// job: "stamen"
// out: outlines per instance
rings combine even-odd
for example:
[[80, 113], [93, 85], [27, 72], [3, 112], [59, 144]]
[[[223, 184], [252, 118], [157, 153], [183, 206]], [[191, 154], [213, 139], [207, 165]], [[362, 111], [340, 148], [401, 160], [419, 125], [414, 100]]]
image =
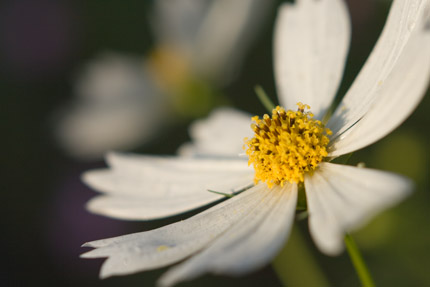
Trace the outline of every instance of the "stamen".
[[303, 103], [298, 103], [298, 110], [295, 112], [290, 110], [286, 111], [281, 107], [278, 106], [272, 110], [272, 116], [264, 115], [262, 120], [257, 116], [251, 118], [254, 122], [251, 126], [255, 134], [253, 138], [249, 139], [245, 139], [245, 145], [244, 147], [249, 158], [248, 164], [254, 166], [255, 172], [255, 183], [261, 180], [267, 184], [270, 189], [274, 184], [283, 186], [287, 182], [291, 182], [299, 183], [304, 181], [304, 173], [314, 171], [318, 165], [327, 155], [326, 147], [329, 142], [327, 135], [331, 135], [331, 131], [323, 126], [320, 120], [313, 120], [313, 114], [307, 110], [311, 108]]

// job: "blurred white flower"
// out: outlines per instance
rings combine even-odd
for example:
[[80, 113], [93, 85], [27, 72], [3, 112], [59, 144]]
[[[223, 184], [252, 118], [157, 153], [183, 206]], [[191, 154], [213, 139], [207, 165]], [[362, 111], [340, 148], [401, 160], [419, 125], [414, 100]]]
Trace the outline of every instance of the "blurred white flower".
[[165, 115], [167, 110], [165, 99], [153, 83], [151, 72], [147, 69], [142, 60], [129, 56], [110, 53], [101, 56], [87, 66], [84, 72], [77, 81], [76, 90], [78, 97], [73, 106], [63, 113], [56, 127], [57, 137], [63, 147], [75, 157], [93, 159], [102, 157], [107, 151], [114, 149], [121, 150], [133, 148], [150, 137], [168, 120]]
[[[430, 73], [430, 0], [394, 0], [384, 29], [374, 49], [356, 79], [325, 127], [320, 122], [330, 107], [342, 76], [350, 37], [349, 19], [344, 2], [339, 0], [301, 0], [294, 5], [286, 4], [280, 8], [275, 31], [275, 72], [280, 104], [292, 110], [299, 101], [307, 103], [313, 108], [315, 119], [305, 110], [306, 106], [300, 104], [298, 111], [286, 111], [279, 107], [273, 111], [272, 117], [265, 115], [262, 121], [254, 116], [253, 134], [249, 127], [249, 115], [229, 109], [216, 110], [209, 118], [192, 126], [191, 135], [194, 141], [181, 149], [183, 157], [162, 157], [114, 154], [106, 156], [109, 168], [87, 172], [83, 178], [88, 185], [104, 193], [89, 202], [88, 207], [93, 212], [117, 218], [149, 220], [173, 215], [225, 198], [208, 190], [237, 195], [185, 220], [154, 230], [90, 242], [83, 245], [96, 248], [81, 256], [85, 258], [108, 257], [101, 269], [100, 277], [123, 275], [163, 267], [183, 260], [160, 278], [159, 285], [170, 286], [181, 281], [189, 280], [207, 272], [237, 276], [252, 271], [268, 263], [283, 245], [290, 231], [297, 203], [298, 186], [303, 184], [306, 193], [310, 233], [319, 249], [327, 255], [338, 255], [343, 249], [343, 238], [346, 232], [356, 229], [377, 213], [404, 198], [412, 189], [411, 181], [401, 176], [371, 169], [329, 163], [331, 159], [364, 147], [382, 138], [403, 122], [419, 103], [428, 85]], [[247, 142], [250, 167], [244, 157], [236, 156], [242, 151], [243, 137], [251, 138]]]
[[256, 31], [261, 25], [274, 1], [244, 0], [229, 1], [223, 0], [159, 0], [154, 2], [153, 28], [156, 39], [155, 47], [146, 60], [112, 53], [102, 55], [89, 64], [77, 81], [76, 93], [78, 97], [69, 109], [64, 109], [59, 117], [56, 133], [60, 143], [74, 157], [94, 159], [98, 158], [110, 150], [128, 150], [146, 142], [169, 120], [166, 115], [175, 116], [175, 112], [182, 116], [189, 111], [184, 106], [192, 102], [199, 104], [204, 112], [205, 95], [198, 90], [194, 98], [191, 91], [186, 88], [199, 82], [193, 79], [208, 81], [217, 86], [230, 81], [246, 53], [252, 39], [257, 35]]
[[238, 0], [234, 1], [226, 0], [185, 0], [181, 1], [173, 0], [157, 0], [155, 4], [153, 27], [160, 46], [170, 47], [181, 52], [189, 61], [195, 74], [212, 81], [229, 82], [242, 62], [252, 40], [256, 37], [265, 17], [269, 12], [274, 3], [274, 0]]

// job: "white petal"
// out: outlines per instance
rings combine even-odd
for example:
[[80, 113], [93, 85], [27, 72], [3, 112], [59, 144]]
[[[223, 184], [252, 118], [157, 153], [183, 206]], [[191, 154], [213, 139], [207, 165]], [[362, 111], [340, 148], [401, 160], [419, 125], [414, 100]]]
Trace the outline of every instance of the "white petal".
[[296, 5], [284, 4], [279, 11], [275, 29], [274, 44], [275, 49], [274, 56], [275, 74], [279, 100], [282, 106], [288, 109], [297, 110], [296, 103], [300, 102], [310, 105], [312, 111], [317, 118], [321, 119], [331, 104], [341, 80], [350, 39], [350, 24], [346, 4], [340, 0], [322, 0], [318, 1], [308, 0], [296, 1]]
[[311, 235], [321, 251], [329, 255], [335, 255], [343, 251], [343, 238], [346, 232], [357, 228], [365, 223], [377, 213], [398, 202], [412, 191], [412, 184], [410, 180], [395, 174], [375, 170], [328, 163], [321, 163], [319, 169], [312, 175], [305, 175], [305, 184], [309, 214], [309, 227]]
[[397, 127], [409, 116], [419, 103], [424, 95], [430, 79], [430, 4], [427, 11], [427, 22], [418, 23], [416, 29], [410, 39], [403, 51], [396, 65], [393, 69], [391, 73], [375, 92], [377, 98], [371, 108], [359, 122], [347, 132], [332, 143], [330, 156], [336, 156], [351, 152], [371, 144], [385, 136]]
[[253, 132], [251, 128], [251, 115], [240, 111], [228, 108], [221, 108], [212, 112], [208, 118], [203, 120], [199, 120], [193, 123], [190, 128], [190, 135], [192, 139], [192, 143], [189, 143], [181, 147], [178, 152], [180, 155], [189, 156], [207, 156], [230, 157], [237, 157], [239, 154], [244, 153], [243, 147], [244, 143], [244, 137], [253, 137]]
[[165, 286], [171, 286], [179, 282], [194, 278], [206, 272], [231, 275], [241, 275], [245, 273], [250, 272], [267, 264], [276, 254], [282, 246], [288, 236], [293, 221], [297, 197], [297, 185], [288, 185], [286, 188], [276, 187], [272, 190], [267, 189], [263, 192], [270, 194], [261, 205], [257, 207], [245, 217], [244, 217], [217, 239], [206, 249], [180, 265], [169, 270], [159, 281], [160, 285]]
[[245, 217], [264, 201], [269, 194], [265, 191], [265, 185], [258, 185], [197, 215], [185, 220], [154, 230], [86, 243], [85, 246], [98, 248], [82, 255], [85, 258], [91, 258], [108, 257], [102, 267], [100, 275], [103, 278], [114, 275], [124, 275], [165, 266], [183, 259], [189, 256], [203, 248], [237, 222]]
[[117, 218], [137, 220], [141, 219], [146, 220], [169, 216], [202, 206], [224, 197], [207, 190], [228, 193], [233, 193], [251, 184], [254, 177], [252, 167], [248, 167], [247, 162], [243, 160], [209, 159], [197, 158], [163, 157], [119, 154], [111, 153], [107, 158], [110, 168], [86, 172], [83, 176], [84, 182], [96, 190], [108, 194], [103, 196], [97, 197], [89, 202], [88, 207], [92, 212]]
[[394, 69], [398, 64], [412, 33], [420, 20], [424, 15], [425, 6], [428, 5], [428, 0], [398, 0], [393, 2], [386, 24], [373, 50], [359, 74], [327, 125], [333, 132], [333, 139], [350, 128], [366, 114], [371, 107], [375, 100], [379, 98], [379, 91], [392, 74]]

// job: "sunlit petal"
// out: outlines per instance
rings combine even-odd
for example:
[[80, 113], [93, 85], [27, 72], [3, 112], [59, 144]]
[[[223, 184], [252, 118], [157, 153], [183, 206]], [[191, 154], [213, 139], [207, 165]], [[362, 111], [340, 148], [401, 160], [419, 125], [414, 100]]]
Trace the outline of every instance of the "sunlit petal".
[[100, 276], [103, 278], [114, 275], [121, 275], [134, 273], [140, 271], [153, 269], [168, 265], [183, 259], [198, 251], [220, 236], [239, 221], [247, 217], [265, 202], [265, 198], [274, 194], [265, 192], [266, 185], [258, 185], [241, 194], [188, 219], [150, 231], [90, 242], [84, 245], [97, 248], [82, 255], [85, 258], [91, 258], [108, 257], [102, 267]]
[[334, 145], [330, 147], [331, 151], [330, 156], [336, 156], [351, 152], [371, 144], [376, 141], [385, 136], [402, 123], [412, 112], [417, 106], [424, 95], [430, 80], [430, 4], [427, 9], [422, 11], [428, 15], [426, 19], [422, 17], [423, 21], [418, 23], [413, 33], [398, 60], [396, 65], [386, 79], [375, 91], [376, 100], [370, 109], [358, 123], [347, 132], [334, 141]]
[[211, 190], [230, 194], [249, 186], [253, 179], [252, 168], [248, 167], [246, 161], [238, 160], [168, 157], [160, 157], [110, 153], [107, 158], [110, 168], [90, 171], [83, 175], [83, 181], [96, 190], [107, 194], [89, 201], [88, 208], [93, 212], [117, 218], [130, 219], [142, 219], [146, 220], [169, 216], [199, 207], [224, 197], [224, 196], [207, 191]]
[[285, 3], [279, 10], [275, 29], [274, 44], [274, 61], [276, 81], [280, 104], [287, 109], [296, 110], [296, 102], [302, 102], [310, 105], [317, 118], [321, 119], [331, 104], [341, 80], [350, 39], [350, 24], [346, 4], [341, 0], [322, 0], [318, 1], [306, 0], [300, 0], [294, 5]]
[[244, 153], [243, 146], [245, 137], [252, 137], [253, 133], [251, 127], [251, 115], [237, 110], [226, 108], [214, 110], [207, 119], [197, 121], [190, 126], [190, 134], [192, 139], [192, 143], [188, 143], [179, 148], [179, 155], [190, 156], [206, 156], [229, 157], [233, 157], [237, 158], [239, 154]]
[[305, 184], [309, 215], [309, 228], [314, 241], [321, 251], [329, 255], [335, 255], [343, 251], [343, 238], [345, 233], [362, 225], [377, 213], [398, 202], [411, 192], [412, 184], [410, 180], [395, 174], [375, 170], [328, 163], [321, 163], [318, 170], [312, 175], [306, 175]]
[[294, 216], [297, 197], [297, 185], [289, 185], [283, 188], [278, 186], [270, 190], [268, 189], [263, 192], [270, 194], [259, 206], [239, 221], [221, 236], [211, 245], [203, 251], [180, 265], [171, 269], [159, 281], [162, 286], [170, 286], [181, 281], [188, 280], [207, 272], [211, 272], [219, 274], [225, 274], [238, 276], [261, 267], [268, 263], [276, 254], [283, 245], [290, 231]]
[[392, 80], [387, 81], [392, 75], [394, 70], [398, 69], [396, 73], [402, 70], [395, 67], [403, 62], [398, 60], [402, 58], [405, 53], [411, 52], [412, 49], [405, 49], [410, 38], [417, 25], [428, 12], [425, 8], [429, 4], [429, 0], [398, 0], [393, 2], [386, 24], [374, 48], [362, 69], [327, 125], [333, 132], [333, 138], [337, 137], [349, 129], [367, 113], [376, 100], [385, 93], [380, 93], [381, 87]]

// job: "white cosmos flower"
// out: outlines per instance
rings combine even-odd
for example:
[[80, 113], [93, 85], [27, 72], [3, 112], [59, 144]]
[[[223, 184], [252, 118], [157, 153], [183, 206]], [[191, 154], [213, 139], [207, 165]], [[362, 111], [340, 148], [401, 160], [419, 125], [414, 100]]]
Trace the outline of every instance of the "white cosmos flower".
[[[88, 207], [93, 212], [117, 218], [149, 220], [169, 216], [219, 200], [224, 197], [206, 190], [234, 193], [252, 186], [230, 199], [224, 201], [193, 217], [150, 231], [90, 242], [84, 245], [95, 249], [81, 256], [85, 258], [107, 257], [99, 273], [102, 278], [158, 268], [182, 261], [163, 275], [159, 282], [164, 287], [210, 272], [218, 274], [239, 275], [252, 271], [268, 263], [283, 245], [289, 234], [296, 208], [298, 185], [293, 182], [272, 180], [272, 189], [264, 182], [253, 184], [254, 177], [267, 171], [247, 166], [247, 160], [236, 155], [243, 152], [243, 137], [257, 137], [249, 128], [251, 118], [247, 114], [229, 109], [216, 110], [207, 120], [199, 121], [191, 127], [191, 135], [194, 141], [181, 149], [183, 157], [160, 157], [114, 154], [107, 155], [108, 169], [90, 171], [83, 175], [84, 181], [93, 188], [104, 193], [89, 202]], [[309, 216], [309, 227], [311, 235], [319, 249], [327, 255], [336, 255], [342, 251], [344, 234], [362, 225], [376, 213], [396, 203], [413, 190], [409, 179], [391, 173], [330, 163], [329, 159], [360, 149], [382, 138], [399, 125], [416, 107], [424, 94], [430, 77], [430, 0], [395, 0], [393, 4], [384, 29], [372, 53], [353, 84], [325, 126], [332, 131], [326, 152], [326, 160], [319, 163], [315, 170], [303, 173]], [[317, 120], [321, 119], [330, 106], [340, 82], [348, 47], [350, 32], [347, 10], [343, 0], [302, 0], [293, 5], [285, 4], [280, 8], [275, 31], [275, 71], [280, 104], [287, 109], [294, 109], [298, 101], [310, 104]], [[276, 133], [267, 128], [261, 135], [272, 135]], [[279, 119], [266, 117], [264, 121], [276, 123]], [[279, 146], [295, 147], [282, 141]]]

